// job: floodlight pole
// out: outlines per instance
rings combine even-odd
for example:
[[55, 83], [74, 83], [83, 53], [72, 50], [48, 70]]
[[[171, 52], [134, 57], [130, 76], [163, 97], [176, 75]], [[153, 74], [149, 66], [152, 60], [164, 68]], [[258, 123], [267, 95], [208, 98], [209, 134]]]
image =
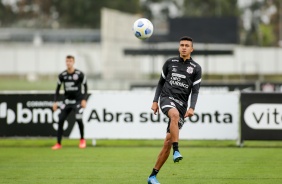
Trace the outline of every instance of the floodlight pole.
[[282, 1], [279, 1], [279, 6], [280, 4], [279, 8], [278, 13], [279, 11], [279, 43], [278, 44], [281, 48], [282, 46]]

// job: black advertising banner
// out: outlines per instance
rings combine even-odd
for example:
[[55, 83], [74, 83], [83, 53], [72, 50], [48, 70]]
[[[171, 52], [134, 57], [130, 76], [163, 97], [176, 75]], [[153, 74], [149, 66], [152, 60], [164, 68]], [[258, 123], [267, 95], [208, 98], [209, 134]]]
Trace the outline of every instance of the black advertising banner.
[[[200, 91], [206, 91], [221, 92], [238, 91], [242, 91], [247, 92], [254, 91], [256, 90], [256, 86], [255, 83], [243, 83], [245, 84], [239, 83], [201, 83], [201, 86]], [[156, 84], [131, 84], [130, 89], [133, 90], [155, 90], [156, 86]]]
[[[237, 17], [182, 17], [180, 18], [175, 18], [169, 19], [169, 40], [172, 41], [178, 40], [182, 35], [188, 35], [196, 39], [196, 42], [205, 43], [238, 43], [239, 39], [239, 32], [238, 25], [239, 21]], [[189, 24], [186, 23], [189, 22]]]
[[[57, 132], [58, 123], [58, 117], [60, 110], [53, 112], [52, 109], [54, 94], [0, 94], [0, 136], [4, 137], [13, 136], [56, 136]], [[74, 113], [72, 112], [64, 123], [64, 136], [69, 136], [73, 127], [75, 122], [74, 117]], [[59, 105], [62, 104], [62, 101], [58, 101]], [[60, 96], [59, 100], [62, 100], [62, 96]]]
[[255, 83], [244, 83], [246, 84], [238, 83], [202, 83], [201, 86], [200, 91], [208, 91], [221, 92], [238, 91], [242, 91], [246, 92], [255, 91], [256, 88]]
[[282, 140], [282, 93], [246, 93], [242, 92], [241, 95], [241, 142], [244, 140]]

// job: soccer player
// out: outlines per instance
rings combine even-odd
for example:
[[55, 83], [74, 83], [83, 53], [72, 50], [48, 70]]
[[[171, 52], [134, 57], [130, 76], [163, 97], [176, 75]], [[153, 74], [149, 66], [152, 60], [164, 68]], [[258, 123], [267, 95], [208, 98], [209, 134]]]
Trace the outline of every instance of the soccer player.
[[[86, 142], [84, 138], [84, 126], [82, 120], [82, 116], [83, 110], [86, 106], [87, 92], [87, 84], [86, 77], [83, 72], [79, 70], [74, 68], [75, 59], [74, 56], [68, 55], [66, 58], [66, 65], [67, 69], [59, 74], [57, 86], [54, 99], [53, 109], [55, 112], [58, 108], [57, 100], [61, 84], [64, 84], [64, 92], [65, 90], [63, 104], [60, 106], [61, 112], [59, 115], [58, 129], [57, 136], [57, 143], [51, 148], [54, 150], [61, 149], [62, 147], [61, 143], [63, 132], [63, 126], [64, 122], [71, 111], [75, 111], [75, 116], [77, 124], [78, 123], [80, 131], [81, 139], [80, 138], [79, 148], [86, 148]], [[84, 93], [82, 93], [82, 86], [84, 86]]]
[[[158, 102], [160, 98], [160, 107], [162, 111], [169, 119], [166, 137], [161, 151], [158, 156], [157, 160], [151, 174], [148, 179], [148, 184], [159, 184], [159, 183], [156, 177], [159, 171], [163, 165], [166, 161], [170, 154], [171, 146], [173, 149], [173, 161], [178, 162], [183, 159], [178, 147], [179, 131], [184, 123], [184, 118], [193, 116], [198, 96], [201, 80], [201, 68], [199, 64], [194, 61], [191, 57], [191, 53], [193, 52], [193, 42], [192, 38], [185, 36], [180, 39], [179, 46], [179, 56], [168, 59], [163, 66], [161, 76], [157, 86], [153, 103], [151, 108], [156, 115], [159, 111], [159, 107]], [[190, 105], [188, 109], [188, 99], [191, 93]]]

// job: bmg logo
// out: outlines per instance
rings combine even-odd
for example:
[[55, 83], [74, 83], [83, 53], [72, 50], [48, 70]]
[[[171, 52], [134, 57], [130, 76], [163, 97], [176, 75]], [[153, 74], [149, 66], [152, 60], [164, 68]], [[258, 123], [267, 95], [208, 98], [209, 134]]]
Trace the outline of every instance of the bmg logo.
[[[31, 123], [36, 124], [38, 123], [43, 124], [47, 123], [49, 124], [53, 124], [53, 127], [56, 131], [58, 128], [58, 124], [52, 122], [58, 122], [59, 118], [60, 117], [58, 117], [61, 111], [60, 109], [54, 112], [49, 108], [48, 107], [42, 108], [24, 108], [22, 103], [17, 103], [16, 109], [9, 109], [7, 103], [8, 102], [4, 102], [0, 103], [0, 119], [6, 119], [7, 124], [10, 125], [14, 123], [23, 124], [27, 124]], [[64, 124], [64, 129], [67, 129], [68, 125], [68, 123], [66, 120]]]
[[4, 102], [0, 104], [0, 118], [6, 118], [7, 122], [7, 124], [12, 124], [15, 120], [16, 118], [15, 113], [12, 109], [8, 109], [7, 107], [7, 103], [5, 102]]

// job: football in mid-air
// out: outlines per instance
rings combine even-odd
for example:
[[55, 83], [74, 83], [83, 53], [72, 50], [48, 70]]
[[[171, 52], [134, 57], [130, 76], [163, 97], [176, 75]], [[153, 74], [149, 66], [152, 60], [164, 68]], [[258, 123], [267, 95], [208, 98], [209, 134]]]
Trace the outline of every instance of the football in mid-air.
[[136, 20], [133, 25], [133, 28], [132, 29], [135, 36], [139, 39], [143, 40], [148, 38], [152, 36], [153, 32], [153, 25], [150, 20], [149, 20], [145, 18], [141, 18], [137, 20]]

